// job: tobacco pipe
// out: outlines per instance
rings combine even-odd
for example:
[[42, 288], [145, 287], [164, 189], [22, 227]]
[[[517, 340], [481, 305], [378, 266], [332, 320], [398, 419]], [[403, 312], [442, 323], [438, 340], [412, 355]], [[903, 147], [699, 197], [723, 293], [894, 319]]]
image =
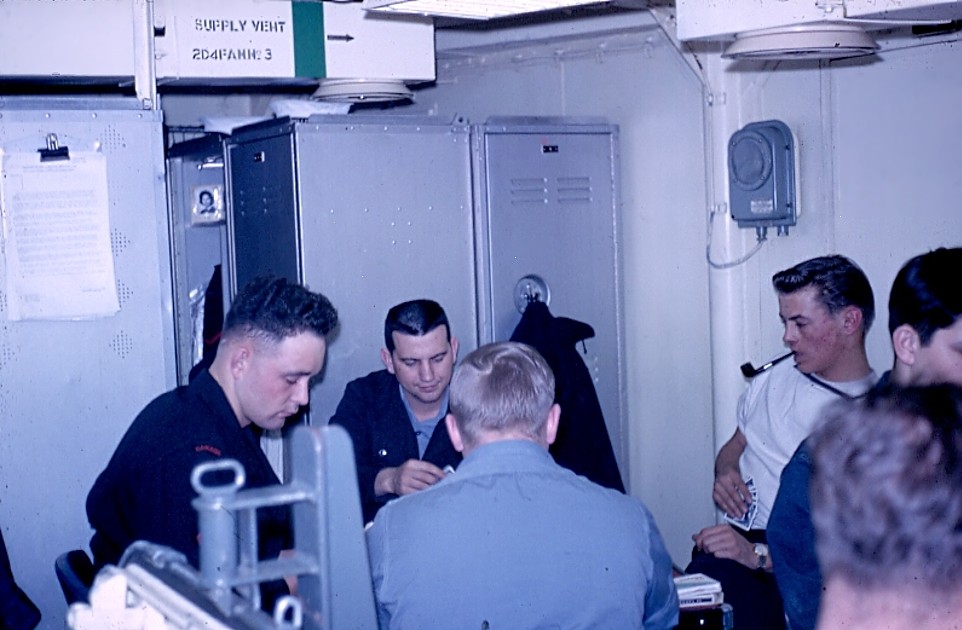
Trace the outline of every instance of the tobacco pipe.
[[747, 378], [752, 378], [765, 371], [777, 364], [790, 357], [795, 353], [789, 352], [774, 359], [756, 368], [748, 361], [740, 366], [741, 373]]

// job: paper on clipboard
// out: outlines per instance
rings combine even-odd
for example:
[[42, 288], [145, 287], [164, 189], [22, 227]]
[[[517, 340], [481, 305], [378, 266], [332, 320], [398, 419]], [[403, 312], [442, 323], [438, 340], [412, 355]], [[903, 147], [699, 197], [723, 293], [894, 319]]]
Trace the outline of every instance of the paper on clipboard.
[[113, 259], [110, 246], [106, 156], [96, 151], [71, 151], [68, 159], [43, 161], [37, 152], [0, 153], [0, 210], [2, 214], [7, 310], [9, 320], [50, 319], [88, 319], [113, 315], [119, 311]]

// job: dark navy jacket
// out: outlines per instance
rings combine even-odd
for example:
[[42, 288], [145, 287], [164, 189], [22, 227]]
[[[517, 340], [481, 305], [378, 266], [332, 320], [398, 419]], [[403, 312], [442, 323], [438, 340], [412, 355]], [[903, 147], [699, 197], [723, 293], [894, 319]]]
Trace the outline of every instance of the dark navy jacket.
[[[199, 558], [198, 517], [191, 503], [196, 494], [190, 484], [190, 474], [197, 464], [225, 458], [236, 459], [246, 470], [246, 489], [274, 485], [280, 483], [259, 445], [259, 434], [253, 424], [242, 429], [219, 384], [204, 369], [190, 385], [179, 387], [156, 398], [139, 414], [122, 439], [106, 468], [99, 476], [87, 498], [88, 519], [95, 532], [90, 544], [96, 568], [117, 563], [128, 544], [139, 539], [170, 547], [185, 554], [189, 562], [197, 568]], [[275, 558], [282, 549], [291, 547], [287, 508], [265, 508], [257, 511], [261, 559]]]
[[424, 457], [420, 458], [416, 435], [402, 400], [397, 379], [385, 369], [368, 374], [349, 383], [330, 423], [342, 425], [351, 437], [354, 448], [363, 518], [365, 523], [371, 521], [382, 506], [397, 495], [374, 496], [374, 479], [382, 468], [399, 466], [409, 459], [423, 459], [441, 468], [449, 465], [455, 468], [463, 458], [452, 446], [444, 421], [438, 423], [427, 446]]
[[524, 343], [533, 347], [541, 354], [554, 372], [556, 383], [555, 401], [562, 407], [557, 438], [549, 450], [557, 463], [598, 484], [621, 492], [625, 491], [605, 423], [602, 410], [588, 369], [578, 352], [576, 343], [595, 336], [594, 330], [586, 323], [563, 317], [554, 317], [543, 302], [533, 302], [526, 307], [521, 320], [511, 336], [511, 341]]
[[40, 612], [34, 604], [15, 582], [5, 544], [0, 532], [0, 630], [29, 630], [37, 626], [42, 618]]

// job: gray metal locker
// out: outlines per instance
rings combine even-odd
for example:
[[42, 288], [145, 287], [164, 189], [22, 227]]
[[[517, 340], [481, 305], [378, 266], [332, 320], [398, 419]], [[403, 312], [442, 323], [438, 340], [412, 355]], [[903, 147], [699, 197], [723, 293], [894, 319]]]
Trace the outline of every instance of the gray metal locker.
[[425, 297], [437, 300], [446, 309], [454, 333], [461, 341], [462, 355], [477, 347], [474, 217], [472, 211], [470, 129], [465, 124], [411, 116], [320, 116], [299, 122], [280, 120], [234, 131], [227, 142], [228, 192], [231, 208], [228, 228], [235, 289], [266, 270], [300, 281], [329, 297], [339, 312], [340, 326], [330, 340], [323, 379], [312, 388], [311, 421], [323, 425], [333, 414], [348, 381], [383, 367], [378, 354], [383, 345], [383, 321], [389, 307], [406, 300]]
[[66, 606], [53, 569], [56, 556], [70, 549], [87, 547], [91, 533], [85, 514], [85, 496], [136, 414], [155, 396], [175, 385], [174, 343], [161, 113], [143, 110], [137, 98], [13, 98], [0, 98], [0, 146], [5, 151], [33, 151], [45, 145], [47, 134], [54, 134], [71, 151], [101, 151], [106, 158], [110, 243], [120, 310], [112, 316], [77, 321], [9, 320], [6, 308], [8, 297], [4, 259], [0, 257], [0, 412], [0, 520], [17, 580], [43, 611], [43, 628], [62, 627]]
[[177, 343], [176, 347], [178, 382], [186, 385], [191, 369], [201, 357], [204, 293], [217, 266], [224, 264], [227, 258], [226, 206], [223, 149], [223, 134], [211, 134], [206, 136], [173, 145], [168, 151], [167, 164], [169, 191], [171, 251], [172, 261], [174, 301]]
[[583, 358], [592, 376], [615, 454], [624, 473], [627, 461], [623, 302], [620, 239], [620, 205], [617, 192], [618, 130], [614, 125], [568, 118], [497, 118], [475, 127], [477, 193], [482, 229], [481, 285], [487, 287], [482, 303], [482, 341], [507, 340], [520, 320], [525, 303], [518, 297], [534, 292], [547, 301], [553, 314], [582, 321], [594, 327], [595, 337], [586, 342]]

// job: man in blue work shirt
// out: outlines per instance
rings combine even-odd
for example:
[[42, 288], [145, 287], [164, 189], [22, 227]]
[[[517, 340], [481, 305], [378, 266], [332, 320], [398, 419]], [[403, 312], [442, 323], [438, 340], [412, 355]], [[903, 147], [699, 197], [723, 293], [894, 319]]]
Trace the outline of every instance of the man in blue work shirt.
[[673, 628], [678, 622], [678, 600], [672, 577], [672, 563], [650, 513], [639, 500], [598, 485], [556, 464], [547, 450], [556, 437], [561, 407], [554, 403], [555, 383], [550, 367], [536, 351], [522, 343], [506, 342], [487, 345], [469, 354], [456, 369], [450, 387], [450, 412], [444, 420], [455, 448], [466, 456], [459, 469], [431, 487], [383, 506], [368, 533], [369, 552], [380, 621], [383, 628], [534, 628], [557, 627], [663, 630]]

